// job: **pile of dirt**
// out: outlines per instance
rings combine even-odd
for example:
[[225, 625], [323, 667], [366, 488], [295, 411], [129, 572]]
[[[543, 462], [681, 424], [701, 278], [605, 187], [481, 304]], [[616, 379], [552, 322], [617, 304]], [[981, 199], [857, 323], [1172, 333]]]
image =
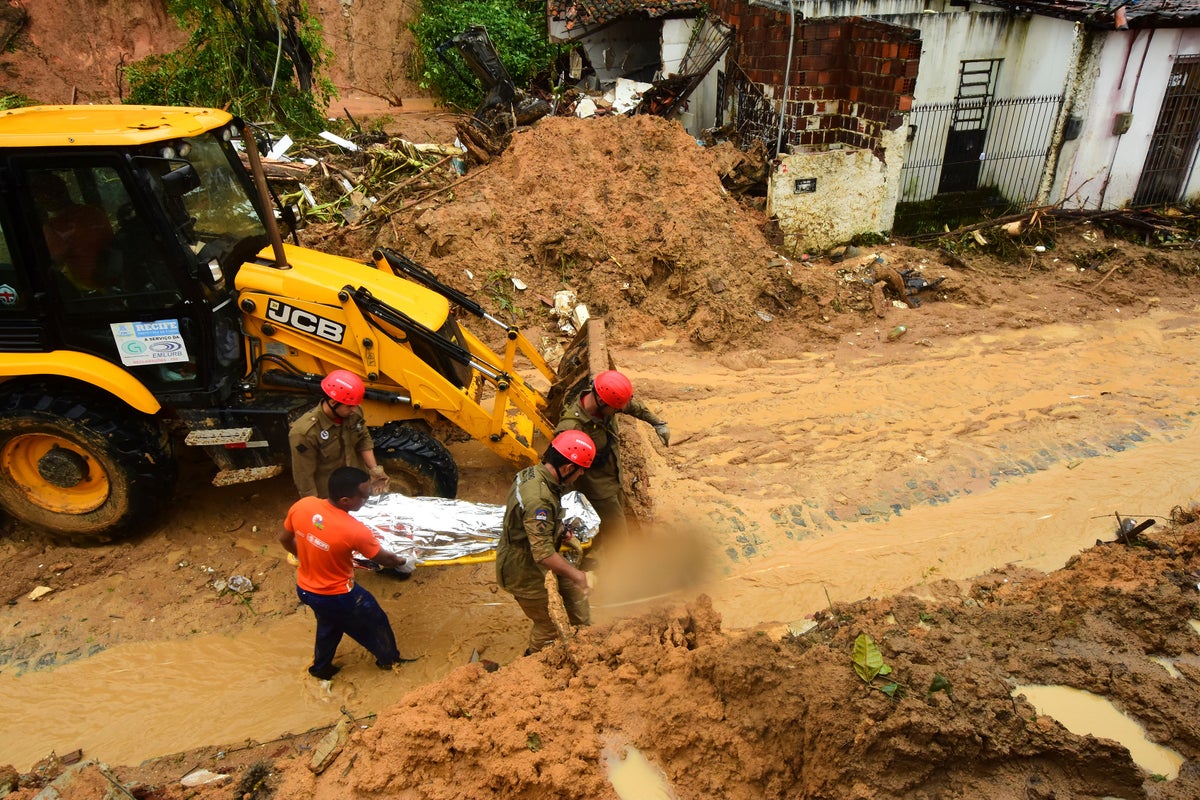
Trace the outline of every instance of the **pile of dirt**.
[[[591, 118], [550, 118], [517, 135], [502, 156], [486, 166], [475, 167], [447, 199], [437, 199], [392, 216], [393, 229], [381, 228], [385, 239], [394, 231], [394, 245], [439, 274], [443, 279], [473, 295], [491, 296], [495, 305], [512, 316], [537, 312], [538, 297], [550, 299], [558, 290], [569, 289], [589, 305], [590, 313], [611, 319], [627, 342], [661, 337], [668, 328], [683, 329], [694, 342], [721, 347], [746, 338], [765, 324], [757, 312], [775, 313], [799, 293], [787, 280], [786, 263], [767, 243], [761, 215], [748, 211], [722, 188], [715, 157], [676, 124], [654, 116]], [[524, 298], [511, 279], [529, 286]]]
[[[831, 605], [808, 631], [793, 630], [781, 639], [760, 633], [726, 634], [707, 599], [578, 632], [572, 641], [499, 669], [481, 662], [461, 667], [444, 680], [411, 692], [375, 720], [353, 725], [341, 753], [319, 775], [309, 769], [319, 744], [297, 737], [249, 748], [210, 749], [109, 771], [111, 776], [153, 800], [226, 799], [235, 785], [241, 797], [340, 800], [381, 796], [433, 800], [490, 796], [584, 798], [652, 796], [749, 798], [1055, 798], [1072, 797], [1191, 798], [1200, 793], [1200, 729], [1193, 718], [1200, 695], [1200, 664], [1194, 655], [1200, 527], [1193, 521], [1148, 538], [1097, 545], [1051, 575], [1010, 567], [969, 582], [939, 581], [900, 596]], [[1017, 687], [1064, 684], [1104, 696], [1144, 723], [1152, 740], [1170, 742], [1183, 764], [1177, 775], [1145, 772], [1122, 743], [1073, 733], [1033, 708]], [[222, 784], [186, 789], [177, 779], [198, 766], [230, 777]], [[64, 798], [83, 798], [94, 786], [78, 775], [57, 784]], [[638, 794], [623, 793], [635, 764], [643, 764]], [[9, 797], [33, 798], [32, 775], [27, 787]]]
[[[1200, 672], [1194, 653], [1200, 527], [1192, 525], [1133, 545], [1097, 545], [1051, 576], [1010, 567], [969, 583], [937, 582], [921, 594], [833, 605], [813, 630], [776, 639], [763, 635], [725, 636], [704, 596], [689, 605], [583, 632], [571, 644], [491, 673], [471, 664], [438, 685], [413, 692], [352, 741], [339, 767], [316, 777], [300, 765], [286, 766], [279, 788], [282, 796], [310, 798], [536, 796], [583, 798], [612, 797], [612, 768], [599, 753], [619, 761], [631, 746], [659, 766], [676, 797], [793, 797], [1195, 797], [1200, 790], [1200, 729], [1194, 720]], [[1153, 739], [1171, 742], [1190, 765], [1167, 785], [1155, 786], [1116, 742], [1075, 735], [1040, 715], [1013, 688], [1031, 684], [1065, 684], [1104, 695], [1146, 724]], [[867, 682], [854, 669], [856, 639], [864, 632], [875, 641], [891, 673]], [[1171, 660], [1184, 678], [1176, 678], [1153, 658]], [[894, 697], [880, 690], [894, 683]]]

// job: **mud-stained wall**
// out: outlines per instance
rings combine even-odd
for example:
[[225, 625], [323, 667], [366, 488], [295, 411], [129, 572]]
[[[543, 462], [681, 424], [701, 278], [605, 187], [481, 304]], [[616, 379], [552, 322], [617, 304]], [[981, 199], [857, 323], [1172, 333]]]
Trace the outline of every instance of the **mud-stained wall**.
[[882, 158], [871, 150], [859, 148], [838, 148], [806, 151], [784, 156], [778, 159], [769, 184], [768, 213], [776, 218], [784, 235], [784, 248], [788, 253], [820, 252], [851, 239], [857, 234], [881, 232], [891, 230], [899, 188], [899, 174], [902, 162], [898, 155], [904, 151], [906, 131], [902, 128], [885, 132], [881, 140]]

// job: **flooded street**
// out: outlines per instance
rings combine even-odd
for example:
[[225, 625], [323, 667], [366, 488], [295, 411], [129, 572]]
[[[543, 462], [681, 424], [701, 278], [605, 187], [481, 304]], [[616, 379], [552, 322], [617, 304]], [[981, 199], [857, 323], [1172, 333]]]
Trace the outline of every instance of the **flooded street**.
[[[1085, 546], [1116, 536], [1116, 515], [1165, 519], [1174, 507], [1200, 495], [1200, 438], [1194, 426], [1200, 317], [1161, 313], [1127, 321], [1080, 326], [1059, 325], [940, 340], [928, 348], [917, 342], [845, 341], [830, 355], [773, 359], [769, 351], [715, 357], [667, 341], [614, 354], [639, 393], [671, 425], [673, 446], [663, 450], [646, 429], [647, 473], [656, 519], [637, 548], [644, 570], [627, 570], [620, 550], [602, 559], [593, 605], [599, 622], [709, 592], [727, 630], [787, 624], [833, 602], [888, 594], [916, 584], [971, 577], [1008, 563], [1052, 571]], [[338, 656], [344, 671], [327, 687], [306, 676], [313, 626], [307, 612], [259, 619], [235, 635], [199, 633], [188, 638], [120, 644], [52, 668], [0, 672], [0, 761], [24, 770], [46, 754], [83, 748], [85, 756], [121, 764], [213, 743], [266, 739], [335, 722], [342, 708], [355, 717], [379, 711], [416, 686], [441, 678], [476, 654], [503, 663], [519, 656], [527, 625], [512, 600], [493, 591], [491, 564], [419, 570], [408, 583], [367, 575], [363, 583], [380, 598], [397, 629], [402, 653], [422, 656], [399, 676], [375, 670], [367, 654], [345, 641]], [[464, 499], [501, 503], [511, 474], [468, 446], [462, 446]], [[271, 557], [283, 557], [266, 526], [255, 538]], [[7, 636], [19, 622], [19, 608], [1, 618]], [[264, 580], [286, 583], [287, 570], [274, 570]], [[233, 547], [245, 530], [223, 537]], [[696, 552], [703, 553], [706, 570], [696, 569]]]

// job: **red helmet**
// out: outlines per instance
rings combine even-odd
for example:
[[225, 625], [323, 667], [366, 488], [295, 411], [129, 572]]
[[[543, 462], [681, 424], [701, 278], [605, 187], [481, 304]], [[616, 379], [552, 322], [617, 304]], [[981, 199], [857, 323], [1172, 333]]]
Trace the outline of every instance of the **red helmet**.
[[614, 409], [621, 410], [628, 404], [633, 395], [633, 389], [630, 380], [620, 372], [613, 370], [607, 370], [596, 375], [593, 382], [593, 388], [595, 393], [605, 404]]
[[335, 370], [327, 375], [321, 382], [321, 387], [328, 398], [336, 403], [351, 406], [357, 406], [362, 403], [365, 393], [365, 387], [360, 377], [347, 370]]
[[552, 448], [572, 462], [581, 467], [586, 468], [590, 467], [593, 462], [596, 452], [596, 448], [592, 438], [582, 431], [571, 429], [562, 432], [556, 435], [551, 444]]

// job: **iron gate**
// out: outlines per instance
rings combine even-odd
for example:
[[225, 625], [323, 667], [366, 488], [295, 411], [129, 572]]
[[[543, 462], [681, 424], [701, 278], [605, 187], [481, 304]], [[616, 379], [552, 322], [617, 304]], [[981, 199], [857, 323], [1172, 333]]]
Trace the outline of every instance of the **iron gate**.
[[[1004, 204], [1015, 210], [1026, 208], [1035, 201], [1063, 100], [1063, 96], [1039, 96], [1009, 99], [967, 98], [955, 102], [915, 105], [909, 115], [909, 147], [901, 173], [900, 204], [909, 204], [929, 200], [940, 195], [977, 194], [984, 198], [976, 206]], [[897, 207], [897, 223], [906, 209]], [[963, 125], [963, 119], [974, 120], [972, 125]]]
[[1195, 164], [1198, 134], [1200, 130], [1200, 56], [1179, 56], [1173, 68], [1133, 201], [1133, 205], [1150, 205], [1176, 202], [1180, 199]]

